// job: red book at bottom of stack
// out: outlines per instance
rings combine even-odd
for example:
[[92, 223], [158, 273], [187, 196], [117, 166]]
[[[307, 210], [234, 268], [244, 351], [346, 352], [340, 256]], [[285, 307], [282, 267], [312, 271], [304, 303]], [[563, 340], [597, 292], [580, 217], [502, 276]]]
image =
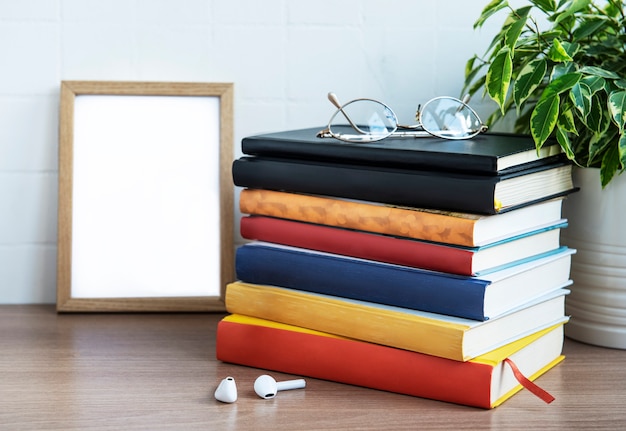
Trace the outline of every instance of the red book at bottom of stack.
[[226, 362], [360, 386], [487, 409], [496, 407], [525, 387], [546, 402], [551, 402], [553, 398], [532, 382], [564, 359], [562, 354], [563, 340], [563, 323], [537, 332], [485, 354], [465, 362], [438, 357], [356, 340], [304, 328], [236, 314], [225, 317], [218, 325], [216, 351], [217, 359]]

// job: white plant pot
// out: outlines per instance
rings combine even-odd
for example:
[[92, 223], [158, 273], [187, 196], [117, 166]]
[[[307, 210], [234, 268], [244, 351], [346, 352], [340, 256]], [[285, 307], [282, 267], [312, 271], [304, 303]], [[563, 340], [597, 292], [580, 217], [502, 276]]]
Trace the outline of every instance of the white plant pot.
[[571, 275], [573, 281], [572, 292], [566, 299], [566, 311], [572, 318], [566, 326], [566, 335], [573, 339], [587, 343], [612, 348], [626, 349], [626, 225], [626, 175], [615, 177], [603, 191], [601, 187], [598, 168], [574, 169], [574, 183], [582, 189], [565, 200], [563, 213], [569, 222], [569, 227], [563, 230], [562, 243], [578, 251], [573, 257]]

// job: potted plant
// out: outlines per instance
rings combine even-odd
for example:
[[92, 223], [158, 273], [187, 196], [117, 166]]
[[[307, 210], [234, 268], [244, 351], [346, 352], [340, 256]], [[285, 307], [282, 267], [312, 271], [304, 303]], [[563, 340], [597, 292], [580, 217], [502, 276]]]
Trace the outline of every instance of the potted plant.
[[[567, 200], [563, 211], [571, 223], [564, 235], [564, 240], [578, 251], [572, 266], [573, 289], [568, 301], [568, 312], [573, 316], [567, 330], [569, 335], [586, 342], [626, 349], [626, 273], [621, 269], [626, 267], [626, 234], [622, 234], [622, 219], [626, 206], [626, 182], [619, 177], [626, 167], [626, 29], [625, 2], [614, 0], [531, 0], [521, 7], [514, 8], [505, 0], [493, 0], [483, 10], [473, 28], [479, 28], [499, 11], [508, 11], [507, 17], [483, 56], [474, 55], [466, 64], [464, 91], [472, 95], [481, 91], [497, 103], [498, 108], [485, 122], [491, 126], [506, 115], [515, 115], [515, 132], [531, 134], [538, 149], [551, 137], [556, 138], [567, 157], [579, 167], [596, 169], [577, 169], [574, 175], [582, 190]], [[585, 171], [593, 174], [579, 175]]]

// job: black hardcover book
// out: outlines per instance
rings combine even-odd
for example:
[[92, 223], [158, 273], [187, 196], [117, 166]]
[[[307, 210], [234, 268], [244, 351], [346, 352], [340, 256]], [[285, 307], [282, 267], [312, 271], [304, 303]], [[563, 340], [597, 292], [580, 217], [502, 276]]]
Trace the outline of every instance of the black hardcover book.
[[241, 187], [287, 191], [331, 196], [384, 203], [396, 205], [485, 214], [495, 214], [571, 193], [574, 189], [571, 173], [572, 165], [566, 161], [540, 165], [527, 169], [499, 175], [480, 175], [446, 171], [423, 170], [294, 159], [245, 156], [234, 161], [232, 171], [234, 184]]
[[529, 135], [488, 133], [479, 135], [469, 140], [449, 140], [433, 137], [405, 138], [387, 138], [380, 141], [368, 143], [348, 143], [332, 138], [319, 138], [315, 135], [322, 127], [265, 134], [247, 137], [242, 140], [242, 150], [244, 154], [258, 156], [341, 162], [356, 164], [367, 164], [436, 170], [442, 170], [495, 175], [528, 168], [535, 165], [549, 163], [564, 157], [556, 141], [548, 141], [538, 153], [533, 140]]

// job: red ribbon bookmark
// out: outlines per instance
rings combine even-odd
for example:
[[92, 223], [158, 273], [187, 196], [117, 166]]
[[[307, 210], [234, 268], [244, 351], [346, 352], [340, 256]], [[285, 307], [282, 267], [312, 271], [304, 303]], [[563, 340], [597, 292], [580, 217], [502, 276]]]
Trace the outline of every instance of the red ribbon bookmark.
[[534, 383], [524, 376], [513, 361], [508, 358], [503, 360], [511, 367], [515, 377], [522, 386], [528, 390], [548, 404], [555, 400], [555, 397], [554, 397], [546, 391]]

